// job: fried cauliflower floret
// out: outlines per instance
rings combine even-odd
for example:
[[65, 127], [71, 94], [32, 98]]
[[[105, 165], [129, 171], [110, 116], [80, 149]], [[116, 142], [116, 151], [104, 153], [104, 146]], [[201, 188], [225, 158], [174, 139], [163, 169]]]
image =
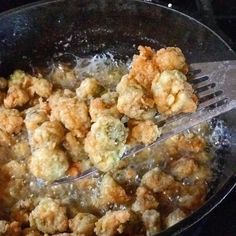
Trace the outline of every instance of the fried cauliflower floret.
[[69, 220], [69, 227], [73, 234], [78, 235], [84, 235], [89, 236], [94, 234], [95, 222], [98, 220], [97, 217], [91, 214], [87, 213], [78, 213], [73, 219]]
[[41, 97], [46, 98], [47, 98], [51, 95], [53, 86], [52, 85], [49, 81], [41, 77], [38, 78], [34, 77], [32, 79], [32, 86], [30, 88], [31, 94], [36, 94]]
[[0, 90], [5, 90], [7, 88], [8, 84], [8, 82], [5, 78], [1, 77], [0, 78]]
[[23, 178], [26, 174], [27, 173], [26, 164], [17, 162], [18, 161], [12, 160], [10, 161], [2, 166], [1, 166], [0, 170], [4, 173], [11, 177], [12, 178]]
[[155, 77], [159, 72], [158, 65], [155, 59], [156, 58], [155, 53], [156, 52], [149, 47], [138, 46], [138, 51], [139, 49], [139, 55], [135, 55], [132, 62], [131, 66], [130, 75], [133, 78], [141, 85], [146, 89], [150, 89], [152, 82]]
[[206, 146], [206, 143], [202, 137], [198, 135], [194, 135], [193, 133], [189, 133], [187, 134], [182, 134], [176, 135], [172, 137], [165, 141], [165, 148], [169, 155], [173, 156], [176, 155], [182, 155], [182, 153], [186, 152], [195, 153], [197, 154], [203, 151]]
[[156, 112], [154, 108], [154, 102], [152, 98], [148, 97], [145, 93], [144, 89], [135, 81], [131, 78], [129, 78], [129, 75], [124, 75], [126, 76], [123, 76], [119, 84], [117, 85], [116, 90], [117, 91], [119, 95], [117, 103], [117, 108], [119, 112], [124, 114], [130, 118], [138, 120], [145, 120], [153, 118]]
[[178, 114], [182, 112], [185, 113], [195, 112], [197, 108], [197, 99], [196, 95], [194, 95], [192, 86], [186, 82], [187, 79], [185, 75], [180, 72], [176, 70], [170, 71], [165, 71], [161, 73], [159, 77], [157, 77], [153, 80], [151, 88], [157, 108], [160, 113], [168, 116]]
[[30, 226], [36, 228], [40, 231], [44, 233], [52, 234], [66, 231], [68, 226], [68, 219], [66, 215], [66, 208], [60, 205], [57, 201], [50, 198], [45, 198], [40, 201], [38, 205], [30, 214], [29, 218]]
[[32, 83], [32, 79], [30, 75], [26, 74], [24, 71], [20, 70], [15, 70], [10, 76], [10, 81], [9, 79], [8, 85], [9, 87], [14, 86], [18, 86], [22, 88], [22, 89], [26, 89], [30, 87]]
[[117, 233], [121, 234], [124, 230], [126, 222], [127, 223], [128, 223], [131, 217], [131, 215], [129, 211], [125, 210], [120, 210], [116, 211], [110, 211], [106, 212], [106, 214], [95, 223], [96, 226], [94, 232], [95, 230], [96, 235], [101, 236], [113, 236], [119, 234]]
[[75, 97], [70, 97], [65, 94], [64, 93], [61, 97], [59, 92], [49, 97], [49, 105], [51, 109], [51, 119], [60, 121], [65, 127], [66, 128], [71, 131], [78, 137], [85, 137], [90, 127], [90, 118], [88, 112], [88, 108], [86, 104], [84, 102], [80, 101]]
[[111, 116], [105, 116], [103, 117], [99, 117], [95, 123], [91, 126], [91, 130], [85, 139], [85, 150], [88, 154], [91, 161], [94, 165], [96, 167], [100, 170], [105, 172], [107, 171], [116, 165], [118, 161], [120, 156], [124, 153], [125, 149], [125, 145], [127, 137], [127, 130], [122, 122], [118, 119]]
[[32, 132], [42, 124], [46, 121], [50, 119], [48, 118], [49, 110], [49, 109], [47, 104], [45, 103], [41, 103], [39, 104], [27, 109], [25, 112], [25, 117], [24, 121], [26, 128], [28, 132]]
[[23, 126], [23, 119], [20, 112], [18, 110], [14, 109], [8, 109], [1, 107], [0, 110], [0, 128], [4, 131], [5, 131], [10, 134], [16, 134], [20, 132]]
[[116, 183], [112, 177], [108, 174], [106, 174], [102, 179], [99, 189], [99, 194], [100, 192], [98, 199], [95, 200], [95, 205], [100, 208], [111, 204], [121, 204], [125, 203], [130, 200], [125, 191], [120, 185]]
[[35, 130], [32, 136], [32, 140], [31, 143], [34, 148], [46, 147], [50, 149], [54, 149], [55, 147], [61, 143], [65, 133], [64, 128], [60, 122], [56, 121], [47, 121], [42, 124], [42, 125], [35, 129]]
[[71, 158], [73, 162], [75, 162], [89, 158], [88, 157], [88, 156], [84, 149], [84, 145], [83, 140], [80, 139], [75, 136], [72, 132], [68, 132], [65, 136], [65, 139], [63, 143], [63, 147], [67, 150], [67, 152]]
[[11, 215], [10, 213], [11, 220], [14, 220], [22, 224], [28, 224], [29, 219], [29, 215], [30, 213], [33, 209], [34, 208], [33, 201], [32, 199], [28, 199], [24, 200], [20, 200], [14, 204], [14, 205], [11, 209]]
[[194, 159], [183, 157], [176, 161], [171, 163], [170, 168], [170, 173], [178, 180], [183, 180], [187, 178], [189, 180], [194, 181], [198, 181], [198, 180], [202, 181], [206, 181], [210, 179], [211, 173], [210, 169], [203, 165], [198, 164]]
[[16, 140], [18, 141], [11, 146], [11, 151], [15, 159], [16, 158], [18, 160], [22, 160], [27, 158], [31, 155], [31, 151], [30, 146], [28, 142], [28, 140], [18, 140], [20, 141]]
[[59, 149], [54, 149], [42, 148], [35, 150], [32, 154], [32, 155], [29, 166], [30, 170], [33, 175], [46, 181], [51, 182], [65, 175], [66, 172], [69, 167], [68, 161], [66, 156], [64, 152], [63, 151]]
[[132, 205], [132, 209], [133, 211], [142, 213], [147, 210], [154, 209], [156, 209], [157, 208], [159, 204], [158, 202], [151, 192], [146, 188], [142, 186], [141, 186], [137, 188], [136, 192], [136, 196], [137, 196], [135, 201]]
[[6, 98], [4, 100], [4, 106], [7, 108], [12, 108], [21, 107], [27, 103], [30, 99], [30, 97], [28, 93], [24, 88], [23, 90], [20, 86], [16, 85], [13, 85], [15, 86], [10, 86], [8, 90]]
[[78, 98], [78, 99], [85, 100], [87, 100], [96, 97], [102, 92], [103, 88], [98, 82], [96, 79], [92, 78], [87, 78], [83, 80], [80, 85], [76, 90], [76, 94]]
[[158, 128], [158, 126], [152, 121], [149, 120], [145, 121], [130, 121], [129, 124], [130, 131], [129, 136], [128, 138], [131, 143], [135, 143], [150, 144], [154, 142], [158, 137], [160, 137], [161, 132]]
[[157, 211], [153, 209], [151, 210], [147, 210], [143, 213], [142, 218], [142, 220], [146, 229], [146, 235], [154, 235], [160, 232], [161, 230], [161, 224], [160, 213]]
[[142, 178], [141, 183], [154, 192], [161, 192], [169, 188], [173, 183], [174, 185], [174, 180], [172, 176], [167, 174], [163, 172], [157, 167], [147, 172]]
[[168, 228], [176, 224], [182, 220], [186, 217], [186, 215], [183, 211], [178, 208], [172, 212], [166, 217], [164, 221], [166, 228]]
[[178, 70], [185, 74], [188, 72], [188, 67], [186, 63], [186, 60], [181, 50], [177, 47], [166, 47], [168, 48], [163, 48], [158, 51], [157, 51], [155, 60], [161, 72], [165, 71], [166, 70]]
[[94, 122], [101, 116], [110, 115], [117, 118], [120, 118], [121, 116], [120, 112], [118, 111], [116, 106], [118, 97], [118, 94], [115, 92], [110, 92], [103, 94], [101, 97], [91, 100], [89, 110], [90, 115], [93, 122]]

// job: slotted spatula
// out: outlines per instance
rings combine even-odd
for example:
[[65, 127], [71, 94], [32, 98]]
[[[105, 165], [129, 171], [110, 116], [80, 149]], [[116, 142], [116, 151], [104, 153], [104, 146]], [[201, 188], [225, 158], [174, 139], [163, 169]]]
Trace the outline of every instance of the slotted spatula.
[[[208, 120], [214, 117], [231, 110], [236, 107], [236, 60], [232, 61], [223, 61], [191, 64], [190, 71], [191, 83], [199, 99], [199, 105], [197, 110], [195, 113], [187, 114], [183, 114], [164, 120], [158, 122], [162, 124], [162, 135], [153, 143], [148, 146], [149, 147], [157, 144], [200, 123]], [[75, 177], [64, 177], [53, 182], [53, 185], [68, 183], [93, 175], [99, 175], [99, 171], [95, 168], [91, 168]], [[120, 159], [123, 159], [133, 155], [143, 150], [147, 145], [137, 145], [136, 147], [127, 151]]]

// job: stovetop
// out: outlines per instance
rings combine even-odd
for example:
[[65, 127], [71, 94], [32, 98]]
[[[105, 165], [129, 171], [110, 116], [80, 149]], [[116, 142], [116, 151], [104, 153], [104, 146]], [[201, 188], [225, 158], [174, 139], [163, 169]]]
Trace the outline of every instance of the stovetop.
[[[232, 48], [236, 51], [236, 0], [153, 0], [153, 1], [175, 9], [183, 12], [190, 15], [204, 23], [214, 30], [224, 38]], [[236, 189], [234, 189], [224, 201], [218, 206], [206, 217], [186, 232], [181, 235], [183, 236], [232, 236], [236, 235]], [[35, 2], [35, 0], [0, 0], [0, 11], [7, 10], [26, 3]]]

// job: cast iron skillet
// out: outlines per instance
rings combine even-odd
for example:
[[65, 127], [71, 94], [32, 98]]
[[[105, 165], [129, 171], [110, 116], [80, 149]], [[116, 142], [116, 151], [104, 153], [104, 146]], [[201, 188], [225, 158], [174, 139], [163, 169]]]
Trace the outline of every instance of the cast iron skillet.
[[[68, 55], [62, 60], [68, 60], [70, 54], [82, 56], [92, 55], [102, 52], [112, 52], [118, 59], [125, 59], [135, 54], [138, 44], [147, 45], [157, 49], [166, 46], [177, 46], [181, 48], [188, 59], [190, 63], [195, 62], [235, 59], [235, 55], [228, 45], [215, 33], [205, 26], [188, 16], [171, 9], [150, 2], [122, 0], [56, 0], [52, 1], [43, 1], [0, 14], [0, 75], [7, 75], [17, 68], [32, 72], [32, 66], [42, 68], [61, 57], [64, 52]], [[224, 152], [218, 154], [222, 168], [208, 201], [197, 211], [179, 223], [163, 232], [159, 235], [177, 235], [190, 227], [206, 215], [226, 197], [236, 184], [233, 167], [236, 167], [236, 129], [235, 114], [234, 110], [223, 117], [228, 123], [232, 134], [232, 147], [230, 152]]]

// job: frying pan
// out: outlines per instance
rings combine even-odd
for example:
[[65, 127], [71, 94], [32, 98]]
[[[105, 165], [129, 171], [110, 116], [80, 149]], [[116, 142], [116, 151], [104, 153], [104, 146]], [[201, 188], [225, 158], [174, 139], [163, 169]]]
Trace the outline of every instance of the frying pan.
[[[181, 48], [190, 63], [199, 62], [235, 59], [235, 55], [228, 45], [215, 33], [207, 27], [190, 17], [174, 10], [164, 7], [152, 2], [121, 0], [69, 0], [55, 0], [53, 1], [43, 1], [0, 14], [0, 75], [7, 75], [17, 68], [32, 72], [32, 68], [47, 68], [53, 60], [71, 60], [71, 55], [87, 56], [103, 52], [111, 52], [118, 59], [125, 60], [136, 52], [138, 45], [148, 45], [156, 49], [166, 46], [177, 46]], [[224, 199], [236, 184], [236, 178], [234, 174], [236, 170], [236, 114], [234, 110], [220, 118], [226, 121], [232, 134], [232, 146], [230, 151], [218, 153], [217, 157], [222, 168], [206, 203], [198, 210], [184, 220], [161, 233], [160, 235], [177, 235], [190, 227], [205, 216]], [[66, 53], [67, 56], [60, 56]]]

